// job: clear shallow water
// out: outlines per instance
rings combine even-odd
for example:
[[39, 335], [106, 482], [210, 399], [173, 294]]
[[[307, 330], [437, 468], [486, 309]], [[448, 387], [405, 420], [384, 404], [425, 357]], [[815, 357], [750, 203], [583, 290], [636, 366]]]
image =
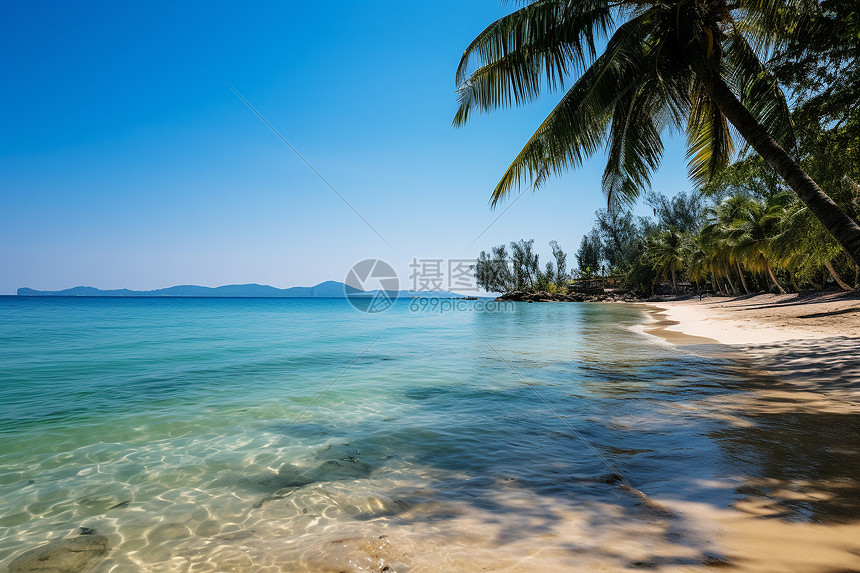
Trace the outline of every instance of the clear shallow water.
[[[724, 507], [746, 495], [740, 490], [749, 476], [781, 479], [771, 457], [784, 454], [766, 425], [728, 420], [707, 402], [715, 396], [739, 393], [742, 382], [724, 359], [704, 358], [636, 332], [644, 319], [640, 309], [620, 305], [516, 304], [513, 312], [415, 313], [405, 300], [378, 316], [358, 313], [340, 299], [4, 299], [0, 308], [0, 569], [26, 550], [90, 527], [108, 538], [112, 549], [97, 571], [352, 570], [417, 570], [513, 567], [526, 556], [537, 564], [640, 567], [659, 559], [682, 565], [700, 564], [708, 549], [708, 525], [661, 518], [605, 477], [613, 471], [579, 437], [585, 438], [635, 487], [657, 499]], [[814, 520], [818, 506], [811, 502], [793, 507], [792, 519]], [[775, 432], [801, 431], [774, 419]], [[820, 458], [799, 473], [820, 471]]]

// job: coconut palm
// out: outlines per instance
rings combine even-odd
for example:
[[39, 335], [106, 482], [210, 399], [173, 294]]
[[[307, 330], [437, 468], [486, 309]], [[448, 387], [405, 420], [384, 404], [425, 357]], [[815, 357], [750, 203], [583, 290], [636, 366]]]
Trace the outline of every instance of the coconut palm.
[[692, 237], [687, 257], [687, 266], [691, 281], [697, 282], [710, 280], [714, 291], [724, 290], [717, 283], [717, 278], [727, 276], [727, 268], [724, 242], [719, 234], [702, 231]]
[[847, 291], [853, 289], [842, 278], [832, 262], [842, 257], [841, 249], [823, 228], [818, 221], [809, 215], [808, 209], [798, 201], [794, 201], [785, 208], [779, 232], [774, 238], [772, 249], [784, 262], [784, 266], [791, 271], [793, 282], [796, 274], [806, 280], [823, 267], [840, 288]]
[[766, 202], [750, 199], [745, 202], [741, 211], [731, 224], [727, 232], [735, 254], [745, 261], [746, 266], [752, 270], [766, 273], [776, 288], [782, 293], [786, 292], [775, 276], [770, 260], [774, 258], [773, 243], [778, 233], [778, 227], [785, 215], [785, 205], [788, 201], [788, 197], [783, 194], [769, 198]]
[[[684, 129], [687, 137], [690, 176], [698, 183], [706, 182], [726, 165], [734, 148], [729, 122], [795, 192], [849, 254], [860, 264], [860, 226], [830, 199], [786, 151], [794, 145], [788, 106], [776, 82], [758, 58], [790, 37], [797, 41], [805, 31], [802, 9], [810, 0], [528, 0], [525, 6], [491, 24], [465, 49], [456, 76], [459, 105], [453, 124], [462, 126], [474, 112], [534, 101], [544, 88], [559, 89], [570, 75], [577, 78], [511, 164], [492, 193], [493, 206], [517, 185], [529, 182], [537, 188], [551, 176], [581, 163], [605, 145], [609, 157], [602, 185], [609, 201], [632, 201], [649, 185], [652, 172], [658, 168], [663, 154], [662, 133], [668, 128]], [[604, 53], [598, 55], [597, 46], [607, 37]], [[479, 67], [470, 73], [472, 59], [479, 61]]]
[[700, 235], [694, 235], [690, 242], [690, 246], [685, 263], [689, 274], [690, 280], [696, 284], [698, 290], [700, 290], [700, 283], [707, 280], [711, 275], [710, 264], [710, 258], [703, 247], [700, 239]]
[[676, 275], [683, 267], [687, 254], [684, 236], [680, 233], [673, 229], [666, 229], [647, 243], [647, 256], [652, 264], [654, 270], [658, 271], [661, 275], [671, 277], [673, 293], [677, 292], [677, 286]]
[[736, 193], [728, 197], [707, 212], [708, 224], [703, 228], [703, 232], [709, 235], [712, 243], [719, 246], [720, 258], [725, 263], [725, 272], [730, 282], [731, 266], [735, 267], [740, 277], [742, 286], [745, 293], [750, 294], [741, 264], [741, 259], [737, 256], [729, 236], [729, 230], [734, 222], [743, 216], [751, 208], [750, 204], [753, 200], [750, 196], [742, 193]]
[[718, 222], [711, 222], [702, 228], [698, 236], [698, 243], [706, 256], [707, 268], [711, 273], [714, 280], [721, 278], [727, 279], [733, 293], [737, 294], [737, 289], [731, 280], [730, 269], [734, 256], [726, 227]]

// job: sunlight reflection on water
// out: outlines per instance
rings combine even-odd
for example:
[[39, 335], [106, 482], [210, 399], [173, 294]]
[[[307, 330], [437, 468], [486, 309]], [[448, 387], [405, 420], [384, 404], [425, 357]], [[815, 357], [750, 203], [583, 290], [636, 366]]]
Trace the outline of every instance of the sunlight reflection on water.
[[[857, 450], [842, 432], [858, 418], [836, 414], [812, 433], [803, 417], [732, 414], [723, 404], [744, 400], [749, 380], [724, 357], [705, 357], [658, 342], [634, 328], [644, 320], [640, 309], [624, 305], [518, 304], [514, 313], [459, 313], [439, 316], [408, 312], [406, 303], [376, 317], [354, 312], [344, 300], [316, 300], [0, 299], [2, 447], [0, 454], [0, 566], [8, 566], [21, 552], [89, 528], [108, 538], [111, 549], [97, 571], [354, 570], [472, 570], [477, 568], [688, 567], [722, 554], [712, 541], [714, 526], [703, 507], [716, 511], [791, 488], [777, 505], [781, 519], [817, 522], [845, 520], [856, 507]], [[674, 517], [658, 514], [619, 487], [602, 461], [566, 425], [593, 444], [632, 485], [675, 510]], [[549, 401], [564, 420], [551, 412], [533, 390]], [[315, 401], [320, 391], [337, 378], [337, 383]]]

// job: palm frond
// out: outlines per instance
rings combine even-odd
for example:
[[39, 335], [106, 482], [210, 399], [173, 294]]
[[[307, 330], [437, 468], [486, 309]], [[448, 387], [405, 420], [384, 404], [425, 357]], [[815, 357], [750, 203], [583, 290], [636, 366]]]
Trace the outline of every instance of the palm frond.
[[687, 130], [687, 154], [689, 174], [690, 178], [699, 185], [707, 183], [725, 168], [728, 164], [734, 149], [733, 142], [727, 120], [714, 102], [707, 96], [705, 88], [700, 82], [695, 82], [693, 89], [692, 108], [689, 116]]
[[536, 189], [552, 174], [558, 174], [572, 166], [579, 166], [588, 157], [594, 154], [607, 138], [607, 128], [611, 120], [613, 108], [635, 84], [636, 76], [642, 73], [642, 44], [647, 31], [644, 26], [648, 14], [644, 14], [621, 26], [609, 40], [606, 51], [586, 70], [539, 127], [509, 167], [492, 193], [491, 202], [493, 206], [510, 192], [514, 185], [521, 185], [528, 179]]
[[[540, 0], [494, 22], [477, 37], [464, 52], [456, 73], [459, 107], [453, 122], [455, 126], [462, 126], [468, 119], [471, 111], [477, 108], [482, 111], [529, 102], [537, 97], [544, 81], [551, 90], [561, 86], [565, 77], [584, 68], [596, 56], [595, 37], [609, 30], [613, 24], [611, 10], [605, 0], [588, 0], [584, 2]], [[468, 66], [473, 59], [479, 60], [483, 65], [467, 77]]]
[[[538, 97], [544, 80], [551, 90], [562, 84], [561, 78], [567, 74], [567, 65], [563, 59], [553, 57], [549, 54], [537, 54], [530, 49], [522, 48], [478, 69], [458, 88], [457, 97], [459, 106], [453, 121], [454, 127], [461, 127], [467, 122], [472, 111], [476, 109], [483, 111], [531, 102]], [[556, 65], [554, 69], [544, 68], [550, 64]]]
[[[574, 48], [579, 48], [583, 56], [593, 58], [596, 53], [594, 42], [596, 33], [607, 32], [613, 24], [607, 0], [537, 0], [495, 21], [482, 31], [470, 44], [463, 53], [455, 75], [455, 81], [458, 86], [466, 81], [470, 63], [475, 57], [484, 65], [497, 61], [524, 46], [543, 47], [549, 50], [575, 44]], [[562, 49], [554, 55], [563, 59], [567, 54]], [[544, 52], [548, 57], [551, 52]], [[547, 67], [553, 69], [555, 64]]]
[[795, 136], [789, 107], [784, 94], [777, 81], [761, 62], [755, 51], [740, 32], [733, 31], [726, 36], [723, 46], [724, 76], [728, 84], [739, 97], [741, 102], [762, 125], [766, 126], [775, 139], [786, 149], [792, 149], [795, 144]]
[[659, 166], [664, 152], [661, 134], [667, 123], [666, 105], [653, 82], [643, 84], [641, 89], [628, 92], [623, 100], [615, 105], [609, 134], [608, 159], [602, 180], [602, 187], [609, 203], [630, 203], [638, 197], [641, 190], [649, 188], [651, 175]]
[[738, 0], [735, 5], [735, 17], [730, 17], [734, 29], [743, 34], [755, 51], [767, 58], [775, 48], [786, 45], [799, 39], [809, 30], [810, 14], [814, 13], [815, 0]]

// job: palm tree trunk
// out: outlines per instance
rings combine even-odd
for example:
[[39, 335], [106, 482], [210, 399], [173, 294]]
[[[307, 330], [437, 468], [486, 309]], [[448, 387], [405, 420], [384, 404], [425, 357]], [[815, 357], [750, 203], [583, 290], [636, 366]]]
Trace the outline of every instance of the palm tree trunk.
[[737, 289], [735, 285], [731, 279], [730, 274], [731, 269], [727, 267], [726, 272], [726, 277], [728, 282], [731, 287], [731, 288], [733, 295], [737, 296], [739, 294]]
[[739, 273], [743, 289], [746, 294], [749, 294], [750, 292], [747, 286], [739, 261], [736, 261], [736, 264], [738, 272]]
[[846, 259], [849, 265], [853, 268], [855, 272], [854, 279], [854, 289], [860, 289], [860, 265], [851, 260], [847, 255], [848, 254], [842, 253], [846, 255]]
[[832, 265], [830, 261], [826, 261], [825, 266], [831, 276], [835, 281], [843, 290], [848, 291], [853, 290], [850, 286], [842, 280]]
[[771, 279], [774, 284], [782, 294], [786, 294], [785, 290], [780, 284], [777, 280], [768, 262], [764, 264], [766, 264], [767, 271]]
[[674, 266], [672, 266], [671, 269], [671, 273], [673, 289], [673, 294], [677, 294], [676, 283], [676, 275]]
[[737, 98], [722, 78], [714, 77], [710, 83], [710, 97], [724, 115], [755, 150], [783, 179], [844, 249], [849, 253], [856, 263], [860, 264], [860, 225], [852, 219], [828, 196], [821, 189], [775, 140], [765, 127], [760, 124], [750, 112]]

